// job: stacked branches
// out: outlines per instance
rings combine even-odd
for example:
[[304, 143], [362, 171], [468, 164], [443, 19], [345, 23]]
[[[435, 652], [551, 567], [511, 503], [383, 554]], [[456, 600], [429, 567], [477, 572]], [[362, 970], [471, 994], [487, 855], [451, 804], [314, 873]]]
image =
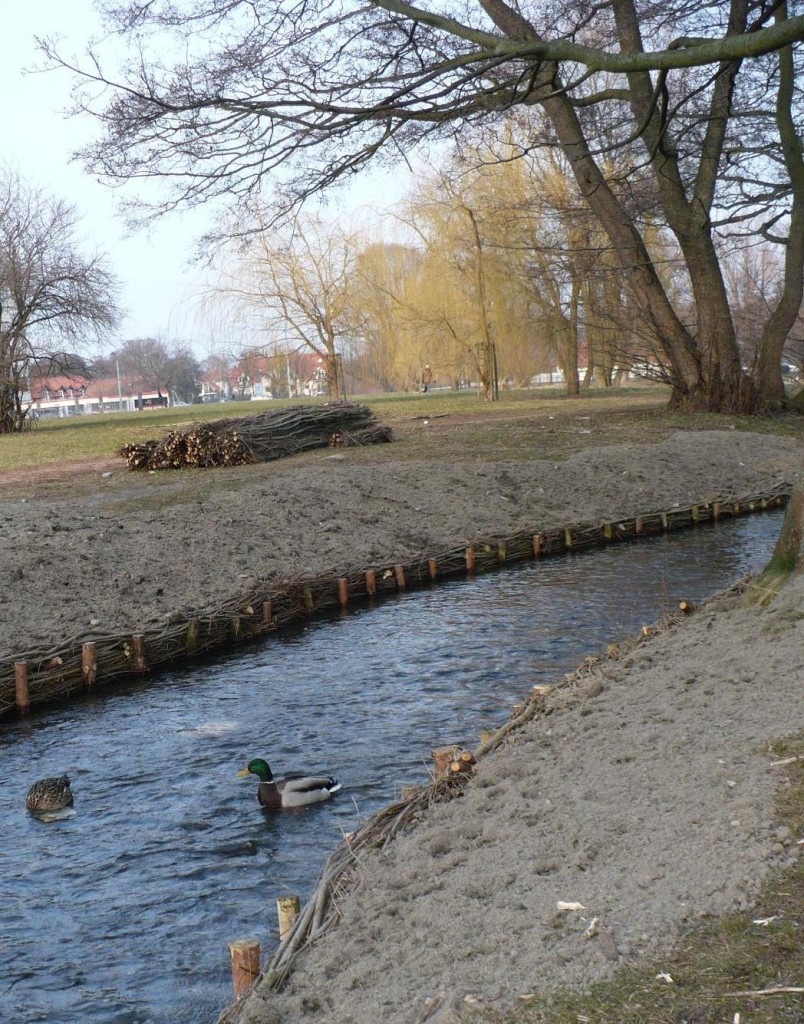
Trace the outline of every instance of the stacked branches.
[[296, 406], [245, 417], [224, 419], [193, 425], [186, 429], [170, 431], [162, 439], [124, 445], [118, 451], [131, 469], [154, 470], [192, 466], [201, 468], [250, 464], [282, 458], [313, 448], [376, 443], [393, 440], [390, 428], [377, 423], [373, 414], [367, 406], [350, 403], [335, 403], [319, 406]]

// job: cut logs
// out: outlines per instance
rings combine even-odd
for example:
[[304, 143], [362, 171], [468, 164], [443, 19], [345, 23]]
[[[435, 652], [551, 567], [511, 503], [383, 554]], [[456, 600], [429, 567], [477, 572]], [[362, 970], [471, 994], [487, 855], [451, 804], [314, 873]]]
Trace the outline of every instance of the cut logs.
[[313, 448], [354, 446], [392, 441], [392, 429], [377, 422], [368, 406], [351, 403], [333, 403], [313, 406], [298, 406], [263, 412], [252, 416], [226, 419], [194, 424], [182, 430], [169, 431], [162, 439], [124, 445], [118, 451], [132, 470], [148, 470], [245, 465], [282, 458]]

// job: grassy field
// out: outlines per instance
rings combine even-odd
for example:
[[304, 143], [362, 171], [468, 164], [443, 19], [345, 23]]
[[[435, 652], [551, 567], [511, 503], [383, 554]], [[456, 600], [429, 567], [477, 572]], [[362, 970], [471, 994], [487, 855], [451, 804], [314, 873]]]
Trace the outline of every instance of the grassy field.
[[[550, 389], [504, 393], [498, 403], [481, 402], [474, 392], [441, 391], [424, 394], [396, 394], [354, 398], [369, 405], [381, 421], [391, 425], [400, 444], [392, 447], [394, 458], [453, 458], [458, 451], [481, 458], [512, 459], [533, 457], [560, 458], [585, 447], [629, 441], [656, 441], [677, 429], [753, 429], [784, 433], [799, 430], [801, 419], [762, 419], [707, 415], [691, 417], [666, 413], [667, 390], [643, 386], [626, 389], [591, 390], [575, 400]], [[40, 421], [24, 434], [0, 436], [0, 472], [113, 457], [121, 445], [159, 437], [177, 425], [204, 420], [251, 415], [296, 404], [315, 403], [318, 399], [262, 402], [233, 402]], [[357, 456], [367, 462], [388, 457], [386, 445], [361, 451]], [[423, 431], [425, 419], [432, 429]]]

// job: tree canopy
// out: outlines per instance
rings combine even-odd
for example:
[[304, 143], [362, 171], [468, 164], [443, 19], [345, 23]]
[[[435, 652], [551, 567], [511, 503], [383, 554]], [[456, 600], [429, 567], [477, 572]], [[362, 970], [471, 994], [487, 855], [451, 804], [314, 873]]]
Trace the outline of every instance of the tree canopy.
[[[802, 305], [804, 253], [804, 170], [801, 102], [797, 76], [804, 17], [789, 14], [786, 0], [616, 0], [590, 5], [587, 0], [426, 2], [411, 4], [397, 0], [178, 0], [105, 4], [111, 23], [135, 49], [117, 79], [107, 71], [100, 48], [82, 68], [78, 102], [101, 119], [103, 134], [83, 155], [93, 170], [116, 180], [161, 177], [170, 187], [162, 208], [224, 196], [246, 203], [269, 183], [274, 201], [286, 210], [378, 158], [403, 166], [416, 144], [494, 134], [503, 117], [518, 109], [530, 121], [523, 151], [545, 146], [562, 150], [582, 195], [609, 239], [635, 304], [655, 335], [669, 367], [676, 405], [749, 412], [782, 401], [781, 352]], [[763, 239], [784, 252], [783, 286], [761, 327], [755, 371], [745, 372], [721, 262], [723, 249]], [[670, 255], [685, 278], [683, 304], [669, 288], [647, 237], [659, 222], [671, 232], [675, 251]]]

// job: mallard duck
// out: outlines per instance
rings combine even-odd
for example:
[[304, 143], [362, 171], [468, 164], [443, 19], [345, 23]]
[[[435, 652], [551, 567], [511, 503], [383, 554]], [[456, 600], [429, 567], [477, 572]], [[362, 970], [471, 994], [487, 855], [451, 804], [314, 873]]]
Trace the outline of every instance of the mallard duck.
[[25, 798], [26, 809], [35, 813], [59, 811], [72, 806], [74, 802], [73, 794], [71, 790], [69, 777], [65, 774], [61, 776], [45, 778], [34, 782], [30, 787]]
[[342, 787], [337, 779], [329, 775], [306, 775], [302, 773], [292, 773], [279, 780], [275, 780], [269, 765], [264, 759], [252, 759], [236, 776], [240, 778], [255, 774], [260, 780], [258, 791], [258, 798], [261, 805], [270, 809], [293, 808], [305, 806], [327, 800]]

